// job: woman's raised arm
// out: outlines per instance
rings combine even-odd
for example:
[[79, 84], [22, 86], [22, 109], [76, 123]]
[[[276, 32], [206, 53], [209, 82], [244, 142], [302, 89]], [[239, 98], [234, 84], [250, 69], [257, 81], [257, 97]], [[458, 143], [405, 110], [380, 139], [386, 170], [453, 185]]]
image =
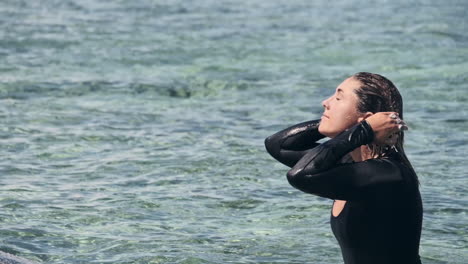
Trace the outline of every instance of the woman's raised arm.
[[326, 137], [318, 132], [318, 129], [321, 119], [303, 122], [282, 130], [270, 136], [265, 139], [265, 146], [269, 154], [282, 163], [292, 168], [307, 152], [309, 150], [319, 145], [320, 144], [315, 142]]
[[387, 183], [397, 183], [402, 181], [401, 171], [398, 166], [393, 160], [387, 159], [371, 159], [364, 161], [345, 164], [336, 164], [338, 160], [351, 151], [363, 145], [370, 143], [374, 140], [374, 132], [368, 122], [364, 120], [338, 135], [332, 139], [322, 144], [307, 152], [295, 165], [287, 174], [288, 182], [296, 188], [304, 192], [332, 199], [349, 200], [354, 199], [358, 199], [365, 194], [364, 190], [369, 187], [374, 186], [380, 186]]

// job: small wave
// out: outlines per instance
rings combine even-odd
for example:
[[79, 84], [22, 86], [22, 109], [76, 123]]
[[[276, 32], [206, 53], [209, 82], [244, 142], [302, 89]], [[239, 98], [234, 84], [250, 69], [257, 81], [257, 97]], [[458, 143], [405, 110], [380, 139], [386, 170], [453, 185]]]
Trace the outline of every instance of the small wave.
[[59, 97], [82, 96], [95, 93], [116, 94], [114, 93], [131, 94], [148, 94], [155, 93], [159, 95], [178, 98], [204, 97], [215, 96], [225, 90], [245, 90], [249, 86], [245, 83], [238, 83], [220, 80], [211, 80], [195, 79], [197, 80], [176, 81], [169, 83], [150, 84], [148, 83], [134, 83], [126, 84], [118, 82], [98, 81], [70, 82], [55, 83], [51, 82], [40, 82], [42, 83], [25, 82], [0, 83], [0, 99], [9, 99], [26, 100], [30, 98], [34, 98], [46, 96]]
[[101, 91], [116, 90], [116, 83], [97, 81], [98, 82], [88, 81], [80, 82], [74, 83], [70, 82], [58, 83], [45, 82], [39, 83], [22, 82], [4, 83], [0, 83], [0, 99], [5, 99], [9, 98], [23, 100], [33, 97], [51, 96], [58, 97], [80, 96]]
[[241, 199], [239, 200], [229, 201], [225, 201], [221, 202], [221, 206], [235, 209], [252, 209], [256, 207], [263, 202], [259, 200], [249, 199]]

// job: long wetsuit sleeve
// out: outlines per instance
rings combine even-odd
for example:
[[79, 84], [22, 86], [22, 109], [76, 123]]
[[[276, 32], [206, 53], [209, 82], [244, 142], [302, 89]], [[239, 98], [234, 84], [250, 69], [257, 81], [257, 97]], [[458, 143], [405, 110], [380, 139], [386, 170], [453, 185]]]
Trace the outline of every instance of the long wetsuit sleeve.
[[280, 162], [290, 167], [292, 167], [305, 155], [307, 151], [319, 145], [320, 144], [315, 142], [326, 137], [318, 132], [318, 129], [321, 119], [304, 122], [291, 126], [276, 133], [270, 136], [265, 139], [265, 146], [270, 155]]
[[287, 174], [287, 178], [290, 184], [296, 188], [304, 192], [332, 199], [349, 200], [363, 198], [367, 191], [371, 187], [381, 186], [388, 183], [396, 183], [402, 180], [401, 172], [398, 166], [389, 159], [371, 159], [360, 162], [337, 164], [337, 161], [346, 154], [360, 146], [372, 142], [374, 137], [374, 132], [368, 123], [364, 120], [333, 138], [319, 145], [306, 153], [294, 166]]

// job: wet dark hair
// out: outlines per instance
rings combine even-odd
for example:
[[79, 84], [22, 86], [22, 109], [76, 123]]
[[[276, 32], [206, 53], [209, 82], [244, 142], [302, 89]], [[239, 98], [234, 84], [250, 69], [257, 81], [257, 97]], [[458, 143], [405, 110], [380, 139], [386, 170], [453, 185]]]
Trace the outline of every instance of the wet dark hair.
[[[401, 119], [403, 119], [403, 103], [401, 95], [395, 85], [389, 80], [382, 75], [366, 72], [360, 72], [353, 75], [352, 77], [359, 81], [362, 85], [354, 91], [357, 94], [358, 100], [357, 110], [362, 113], [370, 112], [374, 113], [381, 112], [398, 112]], [[404, 131], [400, 131], [398, 139], [395, 145], [396, 150], [399, 157], [405, 166], [409, 168], [414, 176], [412, 180], [416, 182], [418, 187], [420, 184], [418, 178], [414, 170], [403, 149], [404, 137]], [[396, 151], [388, 146], [381, 146], [374, 144], [368, 144], [372, 157], [377, 156], [379, 158], [390, 155], [391, 153]]]

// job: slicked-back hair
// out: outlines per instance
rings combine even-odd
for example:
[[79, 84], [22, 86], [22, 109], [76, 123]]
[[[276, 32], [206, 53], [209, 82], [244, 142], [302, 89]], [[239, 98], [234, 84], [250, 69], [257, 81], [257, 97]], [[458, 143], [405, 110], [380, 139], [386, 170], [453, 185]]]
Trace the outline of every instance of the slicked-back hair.
[[[374, 113], [381, 112], [397, 112], [402, 120], [403, 118], [403, 100], [396, 86], [388, 79], [381, 75], [367, 72], [359, 72], [351, 76], [360, 82], [360, 87], [354, 91], [358, 98], [357, 110], [362, 113], [370, 112]], [[414, 176], [412, 180], [416, 182], [418, 187], [420, 184], [418, 178], [413, 168], [404, 151], [403, 145], [404, 141], [404, 131], [400, 131], [395, 146], [401, 159], [406, 166], [412, 171]], [[371, 151], [371, 156], [379, 158], [386, 156], [393, 150], [388, 146], [382, 146], [370, 143], [368, 146]]]

